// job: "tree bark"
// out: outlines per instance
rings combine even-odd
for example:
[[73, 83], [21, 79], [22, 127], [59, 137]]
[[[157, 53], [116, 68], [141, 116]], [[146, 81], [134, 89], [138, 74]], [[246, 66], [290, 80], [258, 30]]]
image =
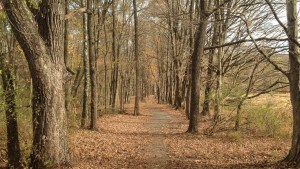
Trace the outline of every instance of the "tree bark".
[[[8, 168], [19, 168], [20, 166], [20, 160], [21, 156], [20, 152], [20, 148], [18, 132], [18, 125], [16, 107], [16, 101], [15, 97], [16, 93], [14, 85], [15, 81], [14, 78], [14, 74], [12, 68], [12, 64], [7, 57], [11, 58], [14, 53], [15, 42], [13, 42], [12, 46], [11, 48], [8, 44], [8, 49], [1, 53], [7, 52], [9, 54], [2, 54], [2, 56], [0, 56], [0, 70], [2, 71], [1, 75], [2, 79], [2, 83], [4, 91], [5, 101], [6, 126], [7, 128], [7, 145], [8, 165], [7, 163]], [[12, 38], [11, 40], [14, 41]], [[5, 26], [7, 25], [2, 25]]]
[[201, 61], [203, 56], [206, 37], [206, 30], [208, 22], [208, 17], [205, 11], [206, 5], [207, 7], [205, 0], [201, 0], [200, 3], [201, 10], [200, 13], [200, 22], [195, 35], [194, 50], [192, 55], [191, 72], [191, 90], [190, 111], [190, 115], [189, 126], [187, 132], [192, 133], [198, 133], [198, 124], [199, 110], [200, 104], [199, 106], [200, 96], [200, 77]]
[[194, 24], [194, 11], [195, 1], [193, 0], [190, 1], [189, 17], [190, 21], [189, 34], [189, 42], [190, 54], [186, 72], [187, 72], [186, 78], [187, 78], [186, 88], [185, 101], [185, 112], [187, 119], [190, 119], [190, 100], [191, 92], [190, 94], [191, 84], [190, 86], [191, 78], [191, 58], [193, 53], [194, 37], [194, 28], [193, 30]]
[[115, 9], [116, 7], [115, 2], [116, 4], [115, 0], [112, 0], [112, 16], [113, 20], [112, 23], [113, 27], [112, 34], [112, 69], [111, 78], [110, 103], [112, 107], [112, 109], [115, 109], [116, 100], [118, 81], [118, 66], [117, 51], [118, 49], [116, 43], [117, 42], [116, 35], [116, 18]]
[[[65, 104], [65, 93], [64, 89], [65, 77], [67, 77], [67, 71], [64, 62], [64, 33], [65, 11], [65, 0], [44, 0], [39, 4], [40, 9], [29, 9], [35, 14], [31, 14], [24, 1], [19, 0], [11, 1], [2, 1], [7, 15], [11, 23], [13, 31], [25, 54], [29, 67], [33, 84], [33, 97], [32, 101], [33, 121], [33, 142], [31, 154], [31, 168], [44, 168], [69, 164], [69, 157], [67, 135], [67, 124]], [[32, 20], [34, 15], [36, 20]]]
[[[293, 114], [293, 126], [292, 141], [291, 148], [288, 155], [285, 160], [290, 163], [293, 164], [297, 164], [297, 168], [300, 167], [300, 92], [298, 84], [299, 84], [299, 50], [296, 44], [290, 40], [289, 41], [289, 59], [290, 69], [289, 73], [290, 93], [290, 98], [292, 106]], [[289, 38], [298, 39], [298, 33], [297, 10], [297, 1], [295, 0], [286, 0], [287, 11], [288, 35]]]
[[134, 55], [135, 55], [134, 59], [135, 63], [136, 79], [135, 90], [135, 102], [134, 111], [134, 115], [138, 115], [140, 114], [139, 109], [140, 90], [140, 85], [139, 80], [140, 82], [139, 62], [139, 39], [138, 22], [137, 9], [137, 5], [136, 0], [133, 0], [134, 19], [134, 31], [135, 33], [134, 38], [135, 46], [134, 44], [135, 50]]
[[97, 106], [98, 102], [97, 85], [97, 77], [96, 73], [97, 63], [95, 55], [95, 40], [94, 17], [94, 1], [90, 0], [88, 0], [87, 3], [88, 16], [87, 21], [87, 25], [88, 45], [89, 63], [90, 73], [91, 94], [91, 116], [90, 129], [93, 130], [97, 130]]
[[[82, 26], [83, 32], [83, 50], [82, 52], [84, 72], [84, 86], [82, 111], [81, 124], [81, 128], [85, 128], [86, 124], [87, 117], [88, 111], [88, 104], [89, 86], [89, 64], [88, 51], [88, 47], [87, 42], [88, 44], [87, 33], [87, 18], [85, 12], [82, 16], [82, 22], [83, 28]], [[84, 7], [86, 3], [86, 1], [85, 0], [81, 0], [81, 6]]]

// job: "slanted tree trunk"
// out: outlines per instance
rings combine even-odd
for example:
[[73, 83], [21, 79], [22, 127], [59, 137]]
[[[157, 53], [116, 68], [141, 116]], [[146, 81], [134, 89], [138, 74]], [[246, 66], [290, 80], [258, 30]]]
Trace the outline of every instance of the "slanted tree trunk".
[[136, 76], [135, 93], [135, 100], [134, 115], [138, 115], [140, 114], [139, 109], [140, 90], [140, 82], [139, 84], [140, 78], [139, 61], [139, 37], [138, 32], [139, 34], [138, 27], [138, 22], [137, 9], [137, 5], [136, 0], [133, 0], [134, 19], [134, 33], [135, 31], [134, 39], [135, 47], [134, 54], [135, 68]]
[[[204, 116], [210, 115], [210, 98], [211, 88], [213, 81], [213, 59], [216, 55], [216, 49], [211, 49], [209, 53], [208, 60], [207, 70], [207, 74], [205, 90], [205, 94], [203, 108], [201, 114]], [[219, 44], [218, 41], [220, 34], [220, 26], [219, 16], [216, 15], [220, 15], [219, 12], [216, 12], [215, 17], [214, 27], [213, 31], [212, 46], [215, 46]]]
[[[4, 88], [5, 106], [6, 121], [7, 133], [7, 145], [8, 165], [7, 163], [8, 168], [19, 168], [20, 166], [20, 148], [18, 132], [18, 125], [17, 118], [16, 105], [16, 101], [15, 97], [16, 93], [14, 85], [15, 82], [12, 68], [12, 64], [7, 57], [11, 58], [14, 53], [13, 53], [15, 45], [14, 46], [15, 42], [13, 42], [12, 46], [11, 48], [8, 44], [8, 49], [3, 51], [0, 57], [0, 67], [2, 80], [3, 90]], [[3, 48], [2, 44], [0, 48]], [[4, 27], [6, 26], [8, 25], [4, 25]], [[14, 41], [13, 39], [11, 40]], [[6, 53], [8, 54], [3, 54]]]
[[237, 112], [235, 122], [235, 129], [237, 132], [240, 128], [241, 114], [241, 110], [244, 103], [248, 98], [249, 95], [254, 84], [254, 79], [255, 73], [259, 65], [263, 60], [261, 60], [257, 62], [254, 66], [252, 70], [249, 75], [248, 85], [247, 86], [245, 95], [244, 95], [241, 97], [237, 106]]
[[80, 64], [77, 69], [75, 74], [75, 78], [72, 86], [71, 93], [72, 97], [75, 98], [77, 96], [79, 87], [80, 87], [82, 80], [84, 76], [84, 71], [82, 67], [81, 66]]
[[94, 14], [94, 9], [95, 5], [94, 1], [88, 0], [87, 3], [88, 16], [87, 21], [87, 25], [88, 45], [89, 62], [90, 74], [91, 94], [91, 116], [90, 129], [93, 130], [97, 130], [97, 106], [98, 100], [97, 81], [97, 77], [96, 73], [97, 63], [95, 55], [95, 43]]
[[[33, 5], [26, 5], [24, 0], [16, 0], [12, 1], [7, 0], [2, 1], [6, 13], [12, 26], [12, 29], [26, 57], [29, 67], [33, 84], [33, 97], [32, 101], [33, 121], [33, 141], [31, 155], [31, 168], [44, 168], [69, 164], [69, 156], [67, 136], [67, 124], [65, 102], [65, 93], [64, 89], [65, 77], [67, 77], [67, 71], [64, 62], [64, 34], [65, 12], [65, 0], [43, 0], [39, 5], [39, 9], [33, 9]], [[31, 7], [29, 11], [28, 6]]]
[[199, 110], [200, 104], [199, 106], [200, 96], [200, 77], [201, 61], [203, 56], [206, 37], [206, 30], [208, 22], [208, 17], [205, 11], [207, 10], [207, 4], [205, 0], [200, 0], [200, 9], [201, 7], [200, 16], [200, 22], [196, 32], [195, 35], [194, 50], [192, 55], [191, 72], [191, 90], [190, 111], [190, 115], [189, 126], [187, 132], [192, 133], [198, 133], [198, 124]]

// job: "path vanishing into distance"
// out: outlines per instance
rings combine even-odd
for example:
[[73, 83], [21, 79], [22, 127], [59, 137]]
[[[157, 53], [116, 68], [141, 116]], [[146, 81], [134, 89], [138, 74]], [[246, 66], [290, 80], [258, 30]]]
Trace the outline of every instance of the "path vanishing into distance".
[[[92, 131], [79, 129], [75, 127], [72, 129], [70, 134], [73, 168], [80, 168], [84, 169], [89, 168], [95, 169], [108, 168], [147, 168], [151, 169], [174, 168], [254, 168], [276, 168], [276, 162], [282, 158], [288, 150], [288, 145], [287, 140], [274, 139], [270, 138], [261, 138], [250, 136], [240, 137], [230, 133], [220, 133], [213, 136], [206, 136], [201, 132], [197, 135], [193, 135], [185, 133], [188, 123], [182, 112], [173, 110], [170, 106], [156, 104], [153, 99], [149, 101], [141, 104], [141, 116], [136, 116], [130, 115], [133, 111], [133, 104], [126, 105], [126, 114], [107, 114], [99, 116], [98, 121], [99, 126], [99, 131]], [[206, 119], [200, 119], [200, 125], [203, 129], [211, 123]]]

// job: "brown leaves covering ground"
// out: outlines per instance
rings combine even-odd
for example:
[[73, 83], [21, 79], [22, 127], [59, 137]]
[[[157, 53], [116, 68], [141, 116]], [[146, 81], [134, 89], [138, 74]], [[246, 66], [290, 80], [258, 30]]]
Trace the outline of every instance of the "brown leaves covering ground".
[[[183, 114], [179, 111], [175, 111], [170, 107], [166, 105], [160, 105], [148, 102], [141, 105], [141, 115], [136, 117], [128, 114], [106, 115], [101, 116], [98, 121], [99, 127], [99, 131], [77, 130], [71, 133], [71, 142], [74, 164], [74, 168], [167, 168], [276, 168], [276, 162], [284, 157], [288, 151], [289, 141], [271, 138], [266, 138], [256, 137], [249, 135], [243, 135], [235, 137], [227, 133], [219, 133], [213, 136], [207, 136], [201, 133], [197, 135], [193, 135], [185, 133], [188, 123]], [[200, 125], [202, 132], [204, 127], [208, 125], [209, 121], [201, 120]], [[126, 105], [127, 113], [133, 113], [133, 105]]]

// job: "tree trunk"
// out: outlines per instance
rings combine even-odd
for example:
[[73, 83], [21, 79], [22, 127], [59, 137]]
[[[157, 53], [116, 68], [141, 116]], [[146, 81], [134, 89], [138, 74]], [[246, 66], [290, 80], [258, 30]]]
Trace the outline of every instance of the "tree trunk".
[[[89, 85], [89, 60], [87, 52], [88, 48], [87, 43], [88, 39], [87, 38], [87, 21], [86, 14], [83, 14], [82, 17], [82, 22], [83, 28], [82, 26], [83, 32], [83, 52], [82, 50], [84, 73], [84, 87], [82, 111], [81, 124], [81, 128], [85, 128], [86, 124], [87, 117], [88, 111], [88, 103]], [[85, 0], [81, 0], [81, 6], [84, 7], [85, 5]]]
[[115, 109], [116, 99], [117, 90], [118, 78], [118, 67], [117, 50], [118, 50], [117, 48], [116, 41], [117, 43], [116, 34], [116, 18], [115, 9], [116, 7], [115, 2], [116, 4], [115, 0], [112, 0], [112, 15], [113, 19], [112, 24], [113, 24], [112, 37], [112, 65], [111, 82], [111, 86], [110, 95], [111, 95], [110, 99], [110, 103], [112, 107], [112, 109]]
[[246, 99], [241, 99], [243, 100], [240, 100], [238, 105], [237, 108], [237, 112], [235, 122], [235, 129], [234, 127], [235, 131], [238, 131], [240, 128], [241, 114], [241, 109], [243, 104], [245, 100]]
[[206, 5], [207, 7], [205, 0], [201, 0], [200, 22], [195, 35], [194, 49], [192, 57], [191, 72], [191, 90], [190, 111], [190, 117], [188, 131], [186, 132], [193, 133], [198, 133], [198, 124], [199, 110], [200, 104], [199, 106], [200, 96], [200, 77], [201, 61], [203, 56], [206, 37], [206, 30], [208, 22], [208, 17], [205, 11]]
[[190, 11], [189, 17], [190, 21], [189, 34], [189, 42], [190, 54], [188, 63], [187, 68], [187, 73], [186, 77], [187, 79], [185, 99], [185, 113], [188, 120], [190, 119], [190, 97], [191, 97], [190, 93], [191, 85], [190, 87], [191, 77], [191, 58], [193, 53], [194, 37], [194, 28], [193, 30], [194, 22], [194, 11], [195, 1], [193, 0], [191, 0], [190, 5], [189, 13]]
[[139, 109], [140, 90], [140, 85], [139, 80], [140, 82], [139, 75], [140, 77], [139, 66], [139, 38], [138, 24], [137, 7], [136, 0], [133, 0], [134, 20], [134, 28], [135, 36], [134, 34], [135, 41], [134, 39], [135, 45], [134, 44], [135, 48], [134, 52], [135, 58], [135, 66], [136, 76], [135, 93], [135, 100], [134, 115], [138, 115], [140, 114]]
[[18, 125], [17, 118], [16, 105], [16, 101], [15, 97], [16, 93], [14, 85], [14, 75], [11, 65], [12, 65], [6, 57], [10, 57], [13, 55], [13, 51], [15, 51], [14, 46], [15, 48], [15, 42], [13, 42], [13, 46], [4, 51], [9, 53], [8, 54], [3, 54], [0, 58], [0, 69], [2, 72], [1, 74], [3, 87], [4, 91], [5, 101], [6, 125], [7, 129], [7, 145], [8, 165], [7, 163], [8, 168], [19, 168], [20, 166], [20, 148], [18, 132]]
[[[222, 105], [221, 106], [222, 94], [222, 77], [223, 75], [222, 64], [223, 48], [218, 48], [217, 55], [217, 74], [216, 72], [217, 79], [216, 92], [215, 103], [214, 122], [218, 122], [218, 121], [220, 118], [221, 111]], [[223, 29], [222, 30], [223, 24], [218, 23], [220, 24], [215, 25], [217, 26], [217, 30], [216, 34], [217, 34], [216, 44], [219, 45], [223, 44], [224, 39], [223, 38], [222, 33], [224, 32], [221, 32]], [[219, 11], [222, 9], [218, 9], [216, 13], [216, 20], [222, 20], [221, 15], [224, 15]], [[218, 7], [223, 1], [221, 0], [216, 0]]]
[[[31, 156], [31, 168], [45, 168], [53, 166], [58, 166], [68, 164], [69, 158], [67, 135], [67, 124], [65, 104], [65, 93], [64, 89], [65, 77], [67, 77], [67, 71], [64, 62], [64, 33], [65, 11], [65, 0], [60, 0], [42, 1], [40, 4], [40, 10], [29, 9], [35, 14], [31, 14], [24, 1], [18, 0], [13, 1], [4, 1], [4, 7], [7, 15], [10, 21], [15, 35], [25, 54], [29, 67], [33, 83], [33, 97], [32, 101], [33, 121], [33, 142]], [[32, 19], [34, 15], [36, 20]]]
[[88, 44], [89, 62], [90, 70], [90, 74], [91, 94], [91, 116], [90, 129], [93, 130], [97, 130], [97, 112], [98, 94], [97, 87], [97, 77], [96, 73], [97, 63], [95, 55], [95, 43], [94, 15], [94, 5], [95, 7], [94, 1], [88, 0], [87, 3], [88, 16], [87, 21], [87, 26]]
[[[211, 49], [209, 53], [208, 59], [207, 74], [205, 91], [205, 95], [204, 100], [203, 109], [201, 113], [204, 116], [210, 115], [210, 98], [211, 88], [213, 81], [213, 75], [212, 77], [213, 69], [213, 59], [216, 55], [216, 49]], [[220, 15], [218, 13], [218, 11], [215, 15], [215, 18], [214, 29], [212, 41], [212, 46], [215, 46], [219, 44], [218, 41], [220, 34], [220, 22], [218, 19], [220, 18], [216, 15]]]
[[[290, 69], [289, 73], [290, 93], [290, 97], [292, 106], [293, 114], [293, 126], [292, 141], [291, 148], [288, 155], [285, 160], [293, 164], [297, 164], [297, 168], [300, 167], [300, 92], [298, 84], [299, 84], [299, 54], [297, 45], [291, 40], [289, 40], [289, 57]], [[298, 38], [298, 33], [297, 10], [297, 1], [295, 0], [288, 0], [286, 2], [287, 6], [287, 10], [288, 32], [288, 37], [297, 40]]]
[[80, 87], [80, 85], [84, 75], [83, 69], [82, 69], [81, 65], [77, 68], [74, 81], [72, 86], [71, 93], [72, 97], [75, 98], [77, 96], [79, 87]]
[[[65, 20], [65, 24], [64, 41], [64, 62], [67, 69], [68, 65], [68, 50], [69, 42], [68, 38], [69, 32], [69, 21], [67, 20]], [[69, 104], [70, 100], [71, 88], [70, 89], [71, 82], [68, 80], [65, 85], [65, 105], [67, 113], [69, 112]], [[69, 12], [69, 0], [65, 0], [65, 13], [68, 14]]]

